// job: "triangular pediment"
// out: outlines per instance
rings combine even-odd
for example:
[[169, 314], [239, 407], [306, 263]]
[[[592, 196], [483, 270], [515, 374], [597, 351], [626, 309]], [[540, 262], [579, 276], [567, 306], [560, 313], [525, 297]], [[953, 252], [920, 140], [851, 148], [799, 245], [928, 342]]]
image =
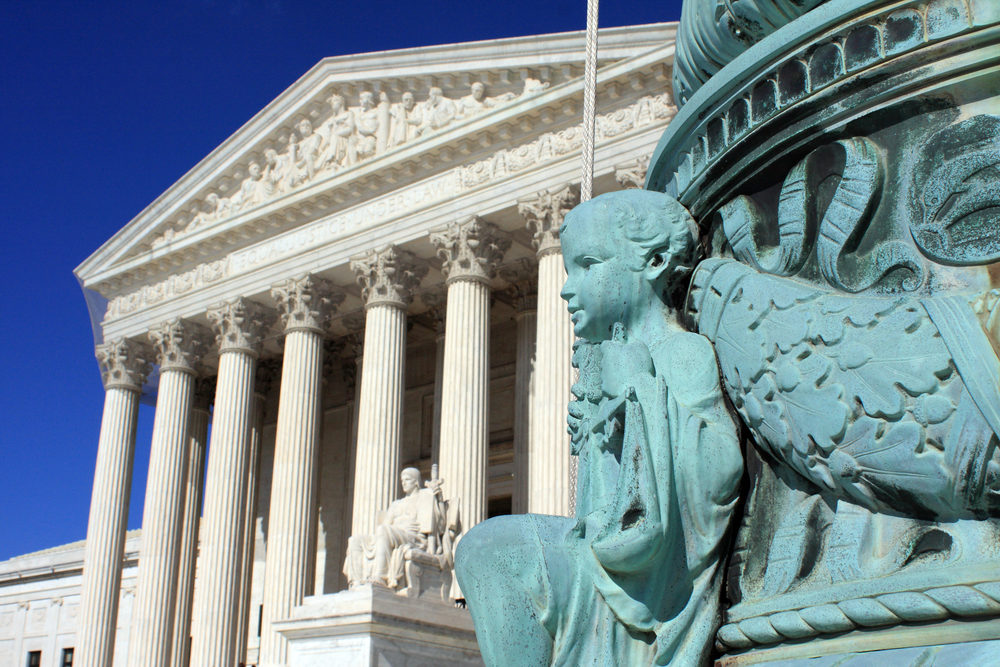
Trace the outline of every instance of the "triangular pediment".
[[[568, 125], [579, 119], [584, 55], [582, 32], [429, 47], [329, 58], [320, 62], [173, 185], [81, 265], [76, 272], [83, 284], [109, 298], [145, 279], [202, 262], [213, 253], [289, 229], [365, 199], [497, 150], [517, 139]], [[616, 98], [631, 76], [670, 78], [662, 64], [666, 50], [672, 53], [673, 23], [601, 31], [602, 85]]]

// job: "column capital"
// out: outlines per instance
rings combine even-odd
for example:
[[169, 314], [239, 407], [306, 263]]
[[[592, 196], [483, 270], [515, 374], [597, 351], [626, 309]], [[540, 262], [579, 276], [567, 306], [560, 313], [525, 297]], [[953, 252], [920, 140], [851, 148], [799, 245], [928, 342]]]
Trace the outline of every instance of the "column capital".
[[371, 250], [363, 257], [351, 261], [351, 267], [361, 288], [366, 309], [376, 305], [388, 305], [400, 308], [406, 308], [414, 290], [427, 272], [428, 266], [411, 253], [395, 246], [390, 246], [381, 250]]
[[518, 210], [533, 235], [533, 244], [539, 258], [548, 254], [561, 251], [559, 240], [559, 229], [563, 222], [565, 215], [580, 202], [579, 185], [570, 184], [560, 188], [542, 191], [533, 197], [518, 202]]
[[632, 161], [615, 167], [615, 178], [619, 185], [624, 189], [644, 189], [646, 177], [649, 162], [649, 158], [639, 157]]
[[534, 263], [524, 257], [511, 264], [505, 265], [498, 270], [499, 277], [509, 284], [503, 291], [504, 295], [510, 300], [518, 316], [537, 309], [537, 270]]
[[271, 288], [271, 294], [277, 303], [280, 317], [286, 333], [299, 330], [310, 331], [324, 335], [329, 327], [331, 318], [345, 298], [344, 294], [337, 292], [329, 281], [310, 275], [306, 275], [286, 280]]
[[430, 234], [430, 241], [436, 248], [438, 257], [443, 261], [442, 269], [448, 283], [458, 280], [470, 280], [487, 283], [491, 280], [499, 263], [511, 245], [510, 237], [494, 225], [477, 216], [451, 223], [445, 230]]
[[125, 338], [120, 338], [97, 345], [95, 351], [99, 363], [105, 390], [115, 387], [139, 391], [146, 380], [151, 369], [150, 359], [152, 355], [148, 347], [137, 341]]
[[220, 353], [230, 351], [242, 351], [256, 356], [262, 341], [274, 319], [272, 313], [258, 303], [241, 297], [216, 306], [207, 312], [207, 316], [216, 334], [216, 339]]
[[193, 374], [197, 374], [197, 367], [207, 348], [210, 340], [210, 332], [200, 325], [177, 317], [150, 328], [147, 336], [155, 351], [161, 370], [175, 370]]

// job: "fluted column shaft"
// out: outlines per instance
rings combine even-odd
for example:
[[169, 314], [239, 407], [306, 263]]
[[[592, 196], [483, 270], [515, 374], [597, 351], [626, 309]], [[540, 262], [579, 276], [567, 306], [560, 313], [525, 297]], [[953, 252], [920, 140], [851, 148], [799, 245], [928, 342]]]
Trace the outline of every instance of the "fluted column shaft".
[[204, 486], [204, 462], [210, 417], [208, 400], [206, 396], [201, 402], [196, 399], [189, 419], [188, 440], [188, 460], [185, 487], [184, 512], [180, 543], [180, 557], [177, 572], [177, 596], [170, 665], [174, 667], [187, 667], [190, 661], [190, 647], [191, 623], [198, 549], [198, 535]]
[[142, 535], [128, 664], [134, 667], [165, 667], [169, 664], [175, 608], [184, 494], [184, 484], [188, 463], [188, 423], [194, 380], [193, 374], [177, 369], [161, 369], [154, 422], [142, 526]]
[[139, 391], [122, 387], [109, 387], [106, 391], [88, 526], [80, 605], [77, 647], [78, 664], [94, 667], [110, 667], [114, 646], [122, 562], [134, 450]]
[[405, 363], [406, 311], [396, 305], [382, 303], [368, 308], [366, 315], [360, 398], [358, 411], [357, 450], [352, 526], [352, 535], [374, 534], [375, 519], [378, 512], [385, 509], [395, 497], [401, 436]]
[[237, 661], [243, 664], [247, 648], [249, 633], [253, 567], [257, 533], [256, 522], [261, 448], [266, 398], [265, 387], [270, 385], [270, 369], [266, 363], [264, 373], [259, 365], [252, 407], [251, 427], [248, 456], [247, 498], [244, 517], [244, 537], [243, 554], [241, 558], [242, 568], [240, 581], [241, 601], [237, 612], [237, 629], [236, 652]]
[[135, 601], [132, 612], [132, 627], [128, 663], [132, 667], [169, 667], [173, 641], [173, 631], [188, 459], [188, 429], [195, 381], [194, 364], [204, 348], [192, 325], [176, 319], [151, 330], [149, 336], [157, 351], [160, 374], [147, 480]]
[[397, 481], [402, 424], [405, 362], [406, 312], [413, 291], [427, 271], [427, 266], [406, 251], [391, 246], [382, 250], [374, 250], [351, 264], [361, 288], [366, 309], [358, 419], [352, 518], [352, 536], [374, 534], [376, 513], [387, 508], [395, 496]]
[[140, 389], [149, 370], [144, 349], [132, 341], [121, 339], [97, 346], [97, 354], [106, 390], [88, 525], [83, 569], [76, 656], [77, 664], [87, 667], [111, 667], [113, 657], [124, 544], [130, 492]]
[[519, 310], [516, 316], [517, 330], [515, 376], [514, 434], [514, 492], [512, 500], [512, 511], [516, 514], [528, 512], [529, 477], [531, 464], [529, 447], [530, 437], [530, 408], [535, 390], [534, 372], [537, 318], [537, 311], [533, 307]]
[[445, 334], [442, 327], [436, 335], [435, 367], [434, 384], [434, 403], [432, 429], [432, 462], [440, 462], [440, 454], [441, 415], [444, 365]]
[[569, 436], [567, 432], [566, 412], [571, 396], [573, 373], [571, 362], [574, 337], [571, 320], [560, 295], [566, 276], [559, 239], [559, 229], [566, 214], [580, 201], [579, 188], [573, 185], [542, 192], [530, 200], [519, 202], [519, 210], [533, 234], [538, 260], [537, 318], [535, 360], [535, 385], [530, 408], [529, 466], [528, 481], [528, 512], [564, 516], [571, 514], [574, 491]]
[[191, 667], [228, 667], [236, 663], [236, 612], [241, 601], [240, 589], [249, 446], [256, 354], [262, 327], [260, 318], [248, 302], [240, 300], [208, 313], [219, 334], [220, 354], [206, 483], [206, 493], [195, 599], [197, 622], [192, 629]]
[[468, 529], [486, 518], [486, 479], [489, 439], [488, 425], [489, 395], [489, 312], [490, 290], [487, 284], [474, 280], [456, 280], [449, 284], [448, 292], [442, 385], [440, 451], [440, 475], [446, 486], [449, 497], [460, 498], [463, 528]]
[[495, 226], [478, 217], [450, 224], [447, 231], [429, 236], [443, 262], [442, 270], [447, 277], [447, 302], [445, 322], [445, 344], [442, 377], [440, 451], [440, 472], [448, 497], [460, 499], [463, 529], [467, 530], [486, 518], [487, 496], [486, 484], [489, 447], [489, 335], [490, 281], [510, 244], [510, 238]]
[[571, 398], [572, 373], [571, 358], [574, 337], [570, 317], [559, 295], [566, 278], [561, 252], [550, 252], [539, 258], [538, 299], [534, 380], [535, 384], [529, 420], [531, 431], [529, 442], [528, 511], [534, 513], [567, 516], [570, 512], [570, 476], [571, 462], [570, 441], [566, 425], [566, 408]]

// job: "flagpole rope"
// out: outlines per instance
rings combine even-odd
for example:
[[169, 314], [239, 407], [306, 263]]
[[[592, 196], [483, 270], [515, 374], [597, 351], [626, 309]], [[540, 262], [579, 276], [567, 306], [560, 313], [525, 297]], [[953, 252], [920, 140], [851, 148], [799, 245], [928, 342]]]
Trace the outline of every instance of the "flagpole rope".
[[581, 202], [591, 199], [593, 191], [594, 163], [596, 90], [596, 79], [598, 40], [598, 8], [599, 0], [587, 0], [586, 40], [585, 55], [582, 148]]

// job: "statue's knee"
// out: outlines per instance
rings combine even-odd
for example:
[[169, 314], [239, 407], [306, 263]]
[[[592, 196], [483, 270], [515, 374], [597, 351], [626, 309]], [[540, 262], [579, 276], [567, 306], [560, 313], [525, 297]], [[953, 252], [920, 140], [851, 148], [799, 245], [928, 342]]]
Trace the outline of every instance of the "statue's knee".
[[475, 526], [459, 541], [455, 556], [455, 567], [460, 573], [475, 576], [473, 573], [495, 571], [497, 565], [505, 560], [509, 560], [511, 554], [526, 537], [523, 517], [513, 516], [503, 516], [490, 519]]

